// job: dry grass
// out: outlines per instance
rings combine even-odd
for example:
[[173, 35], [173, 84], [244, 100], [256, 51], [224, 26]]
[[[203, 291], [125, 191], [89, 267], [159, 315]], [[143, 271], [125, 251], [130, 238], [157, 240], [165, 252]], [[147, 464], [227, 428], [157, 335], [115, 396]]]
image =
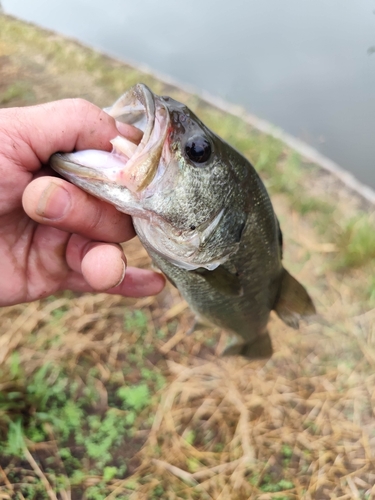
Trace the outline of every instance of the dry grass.
[[[267, 183], [278, 183], [273, 200], [284, 231], [286, 266], [309, 288], [321, 315], [320, 321], [293, 331], [273, 317], [270, 328], [276, 354], [267, 363], [250, 363], [238, 358], [220, 358], [227, 339], [221, 331], [199, 330], [189, 337], [185, 335], [194, 318], [171, 286], [158, 297], [135, 300], [113, 297], [64, 294], [41, 302], [0, 309], [0, 322], [0, 438], [5, 442], [13, 431], [15, 454], [0, 456], [0, 499], [46, 498], [63, 500], [84, 498], [169, 499], [259, 499], [375, 499], [375, 374], [375, 313], [368, 301], [374, 268], [372, 262], [359, 263], [355, 269], [337, 272], [334, 263], [340, 258], [337, 234], [341, 222], [357, 215], [359, 203], [333, 180], [311, 169], [296, 178], [288, 169], [288, 178], [308, 200], [314, 194], [329, 205], [335, 193], [335, 211], [320, 217], [317, 203], [307, 215], [275, 169], [274, 178], [266, 171]], [[71, 95], [83, 95], [103, 106], [141, 75], [63, 40], [10, 20], [0, 20], [0, 91], [5, 105], [17, 105]], [[43, 392], [34, 387], [36, 379], [49, 392], [65, 380], [63, 390], [75, 404], [85, 395], [87, 418], [98, 415], [104, 418], [109, 407], [125, 420], [131, 410], [121, 405], [118, 388], [147, 385], [150, 392], [148, 402], [137, 410], [134, 423], [120, 446], [113, 445], [111, 459], [99, 467], [91, 455], [83, 452], [84, 443], [58, 433], [59, 426], [42, 414]], [[131, 264], [149, 266], [148, 256], [136, 240], [125, 246]], [[251, 154], [261, 160], [268, 139], [254, 133]], [[281, 172], [290, 153], [282, 147], [276, 158]], [[197, 100], [168, 87], [167, 91], [198, 106]], [[123, 473], [111, 478], [109, 464], [119, 468], [126, 463]], [[18, 448], [16, 422], [22, 422], [23, 432]], [[70, 462], [62, 452], [68, 448], [79, 462]], [[201, 108], [214, 122], [216, 110]], [[75, 476], [71, 463], [81, 470], [81, 476]], [[24, 87], [16, 85], [22, 72]], [[85, 440], [90, 440], [90, 429], [86, 429]], [[45, 366], [54, 367], [39, 375]], [[240, 128], [236, 140], [242, 140]]]

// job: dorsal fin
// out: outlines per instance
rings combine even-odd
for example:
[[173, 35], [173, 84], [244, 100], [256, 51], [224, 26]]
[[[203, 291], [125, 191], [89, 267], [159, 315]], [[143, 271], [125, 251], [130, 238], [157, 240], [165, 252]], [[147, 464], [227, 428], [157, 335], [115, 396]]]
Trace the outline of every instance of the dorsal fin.
[[285, 323], [293, 328], [298, 328], [300, 319], [311, 317], [316, 314], [316, 310], [312, 300], [303, 286], [284, 269], [280, 290], [278, 297], [273, 308], [277, 314]]

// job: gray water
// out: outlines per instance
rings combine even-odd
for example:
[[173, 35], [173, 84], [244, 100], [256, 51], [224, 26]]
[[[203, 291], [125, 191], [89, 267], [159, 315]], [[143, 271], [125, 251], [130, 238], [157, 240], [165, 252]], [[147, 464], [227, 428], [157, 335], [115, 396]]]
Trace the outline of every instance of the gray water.
[[2, 0], [5, 12], [76, 38], [119, 58], [146, 65], [185, 84], [189, 84], [242, 106], [252, 113], [271, 122], [308, 143], [352, 173], [361, 181], [375, 188], [375, 54], [371, 52], [375, 45], [375, 0], [231, 0], [223, 2], [216, 0], [192, 0], [181, 2], [177, 0], [55, 0]]

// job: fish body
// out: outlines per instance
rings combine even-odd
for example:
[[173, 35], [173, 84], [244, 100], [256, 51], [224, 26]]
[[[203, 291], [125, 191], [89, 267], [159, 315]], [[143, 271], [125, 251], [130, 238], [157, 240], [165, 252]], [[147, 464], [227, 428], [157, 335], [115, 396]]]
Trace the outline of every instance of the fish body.
[[113, 141], [114, 149], [112, 153], [88, 151], [52, 156], [51, 166], [66, 178], [90, 193], [116, 206], [119, 210], [132, 215], [136, 232], [154, 262], [177, 288], [199, 318], [235, 334], [238, 340], [227, 348], [226, 354], [240, 354], [251, 359], [269, 357], [272, 353], [272, 345], [267, 329], [270, 313], [274, 309], [287, 324], [298, 328], [299, 319], [313, 315], [315, 308], [307, 292], [282, 266], [282, 234], [269, 197], [259, 176], [249, 161], [205, 126], [186, 106], [168, 97], [155, 96], [145, 85], [137, 84], [106, 111], [117, 119], [138, 126], [144, 134], [138, 147], [120, 136]]

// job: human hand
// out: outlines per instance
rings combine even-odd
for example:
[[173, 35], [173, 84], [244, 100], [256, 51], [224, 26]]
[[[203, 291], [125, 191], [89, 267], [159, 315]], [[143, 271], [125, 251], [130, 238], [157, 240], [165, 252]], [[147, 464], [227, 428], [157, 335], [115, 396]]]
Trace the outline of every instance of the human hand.
[[87, 194], [61, 178], [43, 175], [42, 167], [46, 165], [50, 156], [57, 151], [67, 152], [84, 149], [111, 150], [109, 140], [121, 133], [136, 144], [140, 139], [140, 131], [130, 126], [120, 123], [121, 130], [117, 130], [115, 121], [103, 111], [86, 101], [79, 99], [69, 99], [31, 107], [3, 109], [0, 112], [0, 307], [39, 299], [63, 290], [70, 290], [78, 292], [99, 291], [137, 297], [156, 294], [164, 288], [165, 280], [161, 274], [130, 267], [125, 270], [126, 260], [119, 243], [132, 239], [134, 232], [130, 217], [117, 211], [114, 207]]

